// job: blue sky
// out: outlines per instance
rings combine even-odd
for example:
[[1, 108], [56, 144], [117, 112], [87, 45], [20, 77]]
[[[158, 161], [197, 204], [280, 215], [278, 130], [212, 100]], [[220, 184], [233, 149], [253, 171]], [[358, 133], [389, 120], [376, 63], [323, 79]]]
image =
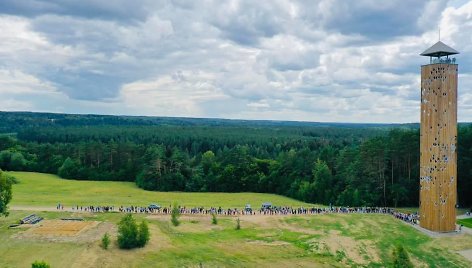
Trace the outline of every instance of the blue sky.
[[458, 59], [460, 73], [459, 92], [459, 121], [472, 121], [472, 1], [379, 1], [371, 0], [343, 1], [339, 0], [257, 1], [117, 0], [113, 1], [91, 0], [1, 0], [0, 8], [0, 110], [9, 111], [21, 110], [54, 112], [259, 119], [342, 122], [419, 122], [419, 67], [429, 60], [418, 55], [437, 41], [440, 26], [442, 41], [461, 52]]

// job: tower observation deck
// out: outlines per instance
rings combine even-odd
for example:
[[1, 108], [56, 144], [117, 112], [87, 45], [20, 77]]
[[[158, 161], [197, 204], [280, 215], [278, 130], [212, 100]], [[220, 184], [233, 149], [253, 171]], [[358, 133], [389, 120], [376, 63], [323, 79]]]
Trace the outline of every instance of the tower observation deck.
[[460, 53], [438, 40], [438, 42], [419, 55], [430, 57], [430, 63], [421, 66], [421, 116], [420, 139], [420, 226], [429, 230], [439, 232], [455, 231], [457, 195], [457, 96], [458, 66], [455, 59], [449, 56]]

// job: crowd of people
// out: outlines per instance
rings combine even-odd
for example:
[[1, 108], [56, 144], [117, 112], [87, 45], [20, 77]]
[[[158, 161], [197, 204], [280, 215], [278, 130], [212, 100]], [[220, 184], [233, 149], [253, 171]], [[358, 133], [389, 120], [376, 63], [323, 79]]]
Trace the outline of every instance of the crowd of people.
[[[72, 206], [71, 209], [72, 211], [91, 212], [113, 212], [115, 211], [114, 206], [94, 206], [92, 205], [88, 206], [84, 206], [74, 205], [76, 206]], [[58, 205], [58, 207], [61, 206], [61, 210], [65, 209], [64, 208], [62, 205]]]
[[[405, 213], [396, 211], [392, 208], [384, 207], [336, 207], [332, 206], [328, 207], [310, 207], [272, 206], [264, 206], [254, 211], [248, 204], [246, 207], [241, 209], [237, 208], [231, 208], [225, 209], [221, 207], [212, 207], [208, 208], [200, 207], [193, 207], [189, 208], [184, 206], [179, 206], [179, 210], [180, 214], [189, 215], [210, 215], [212, 214], [228, 216], [253, 215], [304, 215], [327, 214], [348, 214], [352, 213], [363, 214], [389, 214], [398, 219], [413, 224], [419, 224], [419, 217], [417, 213]], [[83, 206], [75, 205], [71, 207], [72, 211], [89, 212], [93, 213], [110, 212], [132, 213], [159, 214], [165, 215], [170, 214], [172, 210], [172, 206], [165, 207], [155, 206], [121, 206], [117, 208], [114, 206]], [[64, 210], [64, 206], [59, 203], [56, 207], [57, 210]]]
[[419, 224], [419, 217], [418, 213], [409, 213], [395, 212], [395, 210], [392, 214], [394, 217], [401, 220], [415, 225]]

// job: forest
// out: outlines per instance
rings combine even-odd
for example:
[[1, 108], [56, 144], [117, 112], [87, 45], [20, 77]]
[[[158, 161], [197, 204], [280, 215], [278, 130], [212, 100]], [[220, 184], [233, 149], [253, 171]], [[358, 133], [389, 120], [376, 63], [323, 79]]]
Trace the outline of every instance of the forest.
[[[419, 185], [419, 129], [417, 124], [392, 125], [384, 124], [356, 124], [262, 121], [182, 118], [79, 115], [8, 112], [0, 112], [0, 169], [15, 171], [31, 171], [56, 174], [66, 179], [133, 181], [143, 189], [161, 191], [218, 192], [263, 192], [280, 194], [308, 202], [348, 206], [418, 206]], [[472, 203], [472, 186], [469, 178], [472, 171], [472, 125], [460, 124], [458, 138], [458, 204], [463, 207], [470, 207]]]

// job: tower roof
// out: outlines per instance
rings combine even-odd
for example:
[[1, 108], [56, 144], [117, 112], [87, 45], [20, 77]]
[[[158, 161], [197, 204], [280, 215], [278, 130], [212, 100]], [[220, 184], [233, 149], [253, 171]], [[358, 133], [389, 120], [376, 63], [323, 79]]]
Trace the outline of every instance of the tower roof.
[[422, 53], [419, 55], [424, 56], [437, 57], [446, 56], [450, 55], [459, 54], [459, 52], [440, 41], [439, 41]]

